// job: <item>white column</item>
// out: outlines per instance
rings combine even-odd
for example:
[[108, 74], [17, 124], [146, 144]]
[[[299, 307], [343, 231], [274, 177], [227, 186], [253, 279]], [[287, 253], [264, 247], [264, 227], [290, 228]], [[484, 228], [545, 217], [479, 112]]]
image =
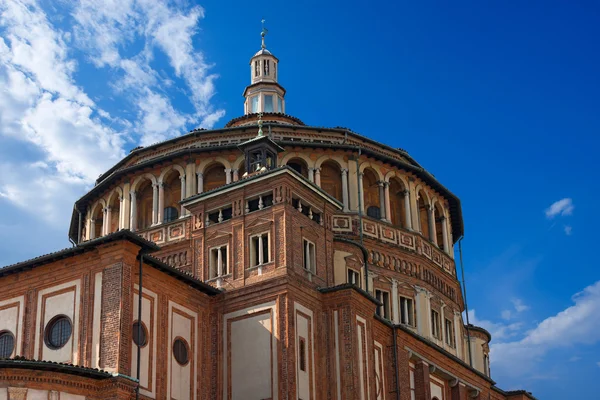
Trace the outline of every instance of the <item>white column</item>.
[[407, 189], [404, 192], [404, 198], [405, 220], [405, 228], [411, 230], [412, 230], [412, 220], [410, 202], [410, 193]]
[[[186, 197], [186, 186], [185, 188], [186, 179], [185, 175], [181, 175], [183, 176], [180, 176], [181, 188], [181, 200], [184, 200]], [[180, 217], [182, 217], [184, 216], [186, 211], [183, 205], [181, 205]]]
[[198, 194], [203, 192], [203, 174], [202, 172], [198, 172], [197, 175], [197, 192]]
[[[348, 171], [347, 169], [343, 169], [341, 170], [342, 180], [342, 191], [343, 205], [343, 209], [344, 213], [349, 211], [348, 202], [349, 197], [348, 188]], [[359, 181], [359, 184], [361, 184], [361, 181]]]
[[377, 181], [379, 192], [380, 213], [380, 219], [385, 220], [387, 220], [386, 207], [385, 200], [385, 196], [384, 183], [381, 181]]
[[449, 247], [447, 219], [445, 216], [442, 216], [442, 225], [443, 243], [444, 251], [449, 254]]
[[264, 258], [263, 249], [263, 237], [264, 236], [260, 235], [258, 237], [258, 257], [259, 265], [262, 265], [264, 262], [263, 256]]
[[363, 174], [362, 172], [358, 172], [358, 187], [360, 191], [360, 195], [359, 193], [360, 199], [360, 208], [362, 213], [364, 213], [365, 208], [364, 205], [364, 200], [365, 196], [364, 195], [363, 178]]
[[226, 185], [227, 184], [231, 183], [231, 169], [227, 168], [225, 168], [226, 181]]
[[399, 324], [400, 322], [399, 303], [399, 296], [398, 291], [397, 280], [393, 279], [392, 280], [391, 294], [392, 310], [392, 320], [395, 324]]
[[428, 209], [429, 230], [430, 241], [435, 244], [437, 244], [437, 241], [435, 229], [435, 217], [434, 208], [430, 205], [429, 204], [427, 211]]
[[112, 213], [112, 209], [109, 205], [106, 209], [104, 224], [105, 229], [105, 235], [110, 234], [111, 232], [111, 225]]
[[150, 225], [155, 225], [157, 224], [158, 216], [158, 184], [154, 184], [152, 185], [153, 191], [153, 197], [152, 206], [153, 204], [152, 213], [152, 224]]
[[315, 182], [318, 187], [321, 187], [321, 179], [320, 174], [321, 168], [315, 168]]
[[158, 207], [157, 220], [157, 224], [162, 224], [164, 220], [164, 215], [163, 217], [164, 209], [164, 184], [165, 183], [161, 182], [158, 185]]
[[102, 211], [102, 226], [100, 235], [103, 236], [106, 234], [106, 222], [105, 224], [106, 218], [106, 212], [107, 212], [106, 208], [103, 208]]
[[314, 182], [314, 169], [312, 168], [308, 168], [308, 178], [310, 182]]
[[385, 219], [387, 222], [391, 222], [391, 210], [390, 197], [390, 193], [389, 189], [390, 183], [386, 181], [386, 182], [383, 183], [384, 187], [384, 193], [385, 213]]
[[218, 276], [222, 276], [223, 274], [223, 268], [222, 255], [221, 248], [220, 246], [217, 250], [217, 272]]
[[123, 196], [120, 196], [119, 199], [119, 216], [118, 229], [120, 230], [124, 228], [124, 213], [125, 215], [124, 208], [124, 200]]
[[233, 169], [233, 181], [236, 182], [239, 180], [239, 170], [237, 169]]
[[440, 319], [440, 324], [441, 340], [444, 348], [447, 347], [446, 340], [445, 314], [444, 310], [446, 306], [446, 304], [442, 302], [441, 308]]
[[131, 202], [130, 223], [130, 227], [131, 231], [136, 231], [137, 229], [137, 207], [136, 194], [135, 190], [130, 192]]
[[88, 240], [91, 240], [95, 238], [95, 221], [93, 217], [89, 219], [90, 223], [89, 225], [90, 227], [88, 235]]

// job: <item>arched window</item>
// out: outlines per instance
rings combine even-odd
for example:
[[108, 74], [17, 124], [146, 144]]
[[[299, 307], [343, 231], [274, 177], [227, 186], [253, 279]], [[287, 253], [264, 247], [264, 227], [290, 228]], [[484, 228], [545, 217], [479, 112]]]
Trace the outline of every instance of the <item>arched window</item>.
[[153, 204], [153, 192], [152, 183], [149, 179], [144, 179], [138, 186], [136, 198], [137, 202], [137, 229], [140, 230], [145, 229], [151, 226], [153, 222], [152, 220]]
[[294, 170], [307, 179], [308, 179], [308, 168], [304, 160], [298, 158], [294, 158], [287, 163], [288, 166]]
[[224, 185], [226, 184], [226, 179], [224, 166], [220, 164], [214, 164], [205, 170], [204, 174], [204, 191], [208, 191]]
[[392, 178], [390, 181], [389, 189], [390, 197], [390, 206], [391, 216], [388, 217], [392, 222], [393, 225], [400, 226], [406, 229], [407, 225], [406, 221], [405, 202], [405, 188], [403, 184], [399, 180]]
[[374, 218], [381, 219], [380, 200], [380, 190], [377, 179], [377, 175], [373, 171], [369, 169], [365, 169], [363, 175], [363, 180], [362, 178], [363, 186], [363, 195], [364, 203], [363, 207], [367, 210], [367, 215], [371, 216], [369, 213], [369, 209], [378, 209], [378, 217], [372, 217]]
[[109, 225], [108, 229], [108, 233], [116, 232], [119, 228], [120, 214], [120, 202], [119, 195], [114, 194], [112, 200], [110, 204], [111, 210], [111, 216], [110, 221], [106, 221]]
[[367, 208], [367, 216], [372, 217], [370, 218], [380, 219], [381, 217], [380, 208], [376, 206], [371, 206]]
[[321, 187], [323, 190], [334, 198], [341, 202], [343, 201], [342, 192], [342, 175], [341, 169], [338, 164], [332, 161], [327, 161], [321, 164], [321, 168], [320, 175]]
[[178, 211], [175, 207], [169, 206], [164, 209], [164, 220], [163, 218], [164, 223], [166, 223], [174, 221], [179, 217]]
[[104, 212], [103, 208], [101, 204], [98, 204], [96, 208], [95, 214], [94, 217], [94, 238], [97, 238], [102, 236], [103, 235], [104, 225]]
[[426, 202], [425, 194], [421, 191], [418, 194], [418, 218], [420, 231], [422, 235], [428, 239], [430, 239], [429, 224], [429, 216], [428, 205]]

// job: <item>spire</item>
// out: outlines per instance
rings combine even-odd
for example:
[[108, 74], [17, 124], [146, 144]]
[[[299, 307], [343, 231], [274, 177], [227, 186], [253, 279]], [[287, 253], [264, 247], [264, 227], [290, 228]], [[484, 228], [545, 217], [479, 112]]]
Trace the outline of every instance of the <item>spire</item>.
[[265, 25], [265, 21], [264, 17], [261, 21], [262, 25], [261, 37], [262, 41], [261, 47], [262, 49], [266, 49], [265, 41], [265, 37], [268, 32], [264, 25]]
[[285, 89], [278, 82], [278, 68], [279, 60], [270, 51], [266, 49], [265, 38], [268, 31], [265, 25], [265, 19], [262, 19], [261, 42], [261, 49], [253, 55], [250, 61], [250, 73], [251, 83], [244, 92], [245, 101], [244, 106], [244, 114], [273, 113], [285, 114]]

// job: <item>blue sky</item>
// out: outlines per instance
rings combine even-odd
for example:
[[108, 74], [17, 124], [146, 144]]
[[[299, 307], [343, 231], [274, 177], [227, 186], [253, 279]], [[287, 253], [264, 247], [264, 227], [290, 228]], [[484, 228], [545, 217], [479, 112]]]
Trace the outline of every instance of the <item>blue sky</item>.
[[600, 6], [594, 2], [428, 2], [272, 2], [268, 3], [203, 1], [197, 4], [180, 0], [162, 4], [148, 0], [87, 0], [76, 3], [44, 0], [0, 0], [0, 266], [68, 246], [67, 227], [73, 201], [91, 187], [95, 178], [136, 146], [174, 137], [196, 127], [220, 127], [243, 112], [242, 90], [249, 82], [248, 58], [260, 47], [260, 19], [265, 17], [269, 31], [266, 46], [280, 58], [280, 81], [287, 90], [287, 112], [314, 126], [343, 126], [390, 145], [408, 150], [419, 162], [462, 199], [465, 227], [463, 246], [471, 321], [492, 331], [492, 375], [504, 389], [526, 388], [542, 399], [595, 398], [594, 379], [600, 378], [600, 270], [594, 251], [600, 218], [595, 200], [599, 195], [597, 149], [600, 144]]

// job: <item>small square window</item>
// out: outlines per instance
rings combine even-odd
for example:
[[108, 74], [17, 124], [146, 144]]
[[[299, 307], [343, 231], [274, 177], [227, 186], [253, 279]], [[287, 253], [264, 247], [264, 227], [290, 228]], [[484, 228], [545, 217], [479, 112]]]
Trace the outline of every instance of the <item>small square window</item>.
[[250, 100], [251, 100], [251, 112], [254, 113], [258, 113], [259, 111], [259, 97], [257, 96], [252, 96]]
[[264, 95], [264, 111], [267, 112], [274, 112], [274, 108], [273, 95]]
[[349, 268], [347, 271], [347, 282], [356, 286], [361, 287], [360, 277], [360, 273], [354, 270]]
[[439, 314], [436, 310], [431, 310], [431, 328], [432, 336], [438, 339], [441, 339], [440, 330], [440, 319]]
[[304, 269], [313, 273], [316, 273], [316, 255], [315, 244], [303, 238], [303, 265]]
[[446, 318], [445, 321], [445, 338], [446, 344], [447, 344], [452, 347], [455, 347], [455, 339], [453, 325], [452, 321]]
[[409, 325], [415, 327], [415, 320], [414, 303], [413, 299], [402, 296], [400, 296], [400, 321], [402, 324]]
[[209, 279], [212, 279], [226, 275], [230, 273], [229, 269], [228, 256], [228, 246], [223, 246], [210, 249], [209, 270]]
[[270, 257], [269, 250], [270, 246], [269, 243], [270, 235], [267, 233], [264, 233], [251, 237], [250, 256], [250, 267], [254, 267], [270, 262]]
[[375, 292], [376, 298], [383, 304], [380, 306], [378, 306], [377, 310], [377, 314], [381, 317], [389, 320], [390, 319], [390, 310], [389, 293], [385, 291], [380, 290], [376, 289]]

